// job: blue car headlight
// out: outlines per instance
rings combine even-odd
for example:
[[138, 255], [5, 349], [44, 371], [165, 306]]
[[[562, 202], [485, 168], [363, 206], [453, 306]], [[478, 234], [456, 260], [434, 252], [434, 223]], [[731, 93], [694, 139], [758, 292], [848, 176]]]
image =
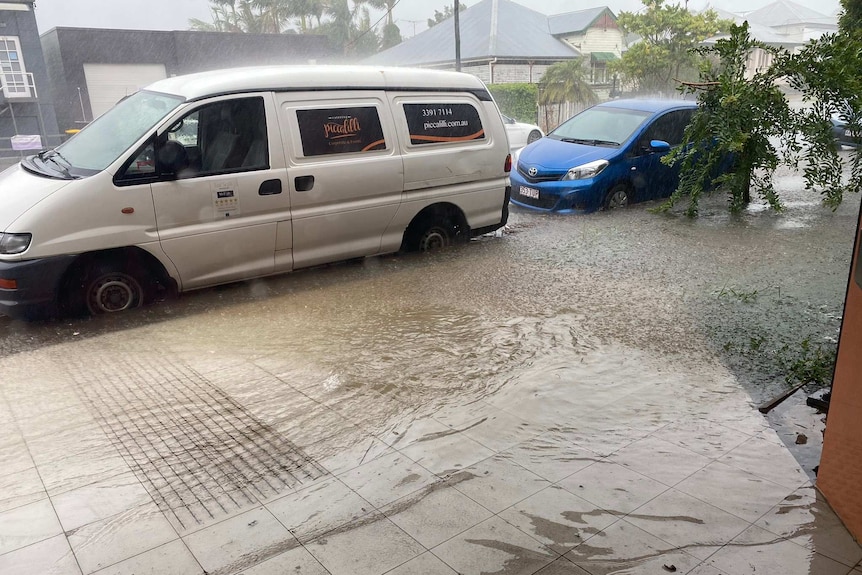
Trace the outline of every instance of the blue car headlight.
[[30, 233], [24, 234], [0, 233], [0, 254], [7, 255], [19, 254], [27, 250], [30, 244], [32, 237]]
[[588, 179], [596, 176], [604, 170], [610, 163], [606, 160], [598, 160], [569, 169], [567, 173], [562, 179], [563, 181], [574, 180]]

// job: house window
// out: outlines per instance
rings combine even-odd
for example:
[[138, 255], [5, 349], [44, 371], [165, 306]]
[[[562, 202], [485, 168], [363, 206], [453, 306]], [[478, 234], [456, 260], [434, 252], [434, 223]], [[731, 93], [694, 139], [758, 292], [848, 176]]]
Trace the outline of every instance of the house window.
[[8, 98], [31, 97], [32, 76], [26, 72], [21, 54], [19, 41], [17, 37], [0, 37], [0, 78], [3, 94]]

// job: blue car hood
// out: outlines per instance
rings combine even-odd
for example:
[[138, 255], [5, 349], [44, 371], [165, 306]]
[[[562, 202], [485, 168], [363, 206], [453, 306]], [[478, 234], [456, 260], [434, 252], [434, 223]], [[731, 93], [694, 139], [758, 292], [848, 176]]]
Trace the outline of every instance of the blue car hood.
[[518, 162], [526, 168], [535, 167], [542, 171], [566, 171], [574, 167], [593, 161], [603, 159], [609, 160], [620, 153], [622, 147], [595, 146], [566, 142], [547, 137], [537, 141], [521, 150]]

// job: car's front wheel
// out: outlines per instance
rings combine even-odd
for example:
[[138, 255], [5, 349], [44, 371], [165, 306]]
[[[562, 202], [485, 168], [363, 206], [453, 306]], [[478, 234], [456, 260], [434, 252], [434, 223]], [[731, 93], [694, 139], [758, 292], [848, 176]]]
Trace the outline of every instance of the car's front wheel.
[[618, 184], [611, 189], [608, 193], [605, 200], [604, 207], [608, 210], [627, 207], [631, 202], [631, 193], [629, 188], [624, 184]]
[[530, 144], [542, 138], [542, 134], [538, 130], [534, 130], [529, 133], [527, 141], [527, 144]]
[[81, 288], [80, 298], [86, 307], [86, 311], [93, 315], [121, 312], [144, 305], [145, 295], [141, 282], [136, 275], [124, 266], [107, 262], [96, 263], [88, 267], [84, 276]]

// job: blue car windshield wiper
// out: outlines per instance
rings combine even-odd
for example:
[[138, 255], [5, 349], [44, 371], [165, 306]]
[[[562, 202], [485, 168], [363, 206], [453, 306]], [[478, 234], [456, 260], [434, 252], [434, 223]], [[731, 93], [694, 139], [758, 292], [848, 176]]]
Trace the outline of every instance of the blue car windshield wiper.
[[606, 140], [592, 139], [570, 138], [562, 138], [562, 141], [569, 143], [575, 143], [589, 145], [606, 145], [619, 146], [619, 142], [612, 141]]

